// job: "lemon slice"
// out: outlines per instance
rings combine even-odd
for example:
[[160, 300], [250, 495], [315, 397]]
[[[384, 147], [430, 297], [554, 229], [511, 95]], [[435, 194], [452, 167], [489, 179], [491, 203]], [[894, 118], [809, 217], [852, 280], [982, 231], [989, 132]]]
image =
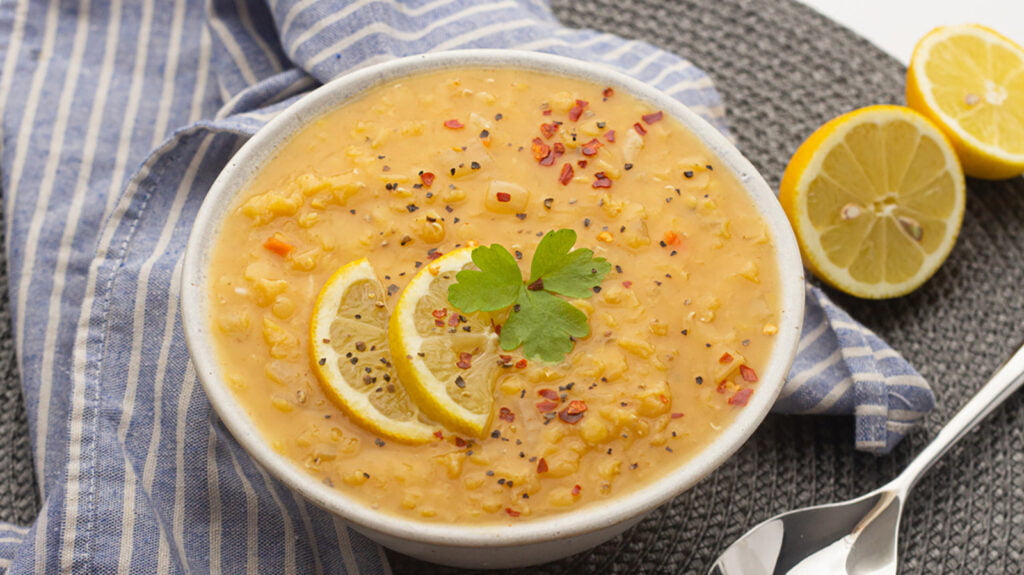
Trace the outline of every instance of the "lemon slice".
[[392, 364], [387, 338], [388, 311], [383, 298], [385, 292], [368, 260], [364, 258], [345, 265], [335, 272], [322, 288], [314, 307], [310, 331], [310, 352], [314, 370], [325, 392], [360, 425], [382, 436], [398, 441], [415, 444], [433, 440], [439, 427], [426, 420], [401, 384]]
[[990, 29], [975, 24], [936, 28], [920, 40], [912, 54], [907, 78], [906, 97], [909, 106], [923, 113], [938, 124], [952, 141], [967, 175], [987, 179], [1002, 179], [1024, 174], [1024, 48]]
[[791, 222], [807, 267], [826, 283], [855, 296], [874, 299], [896, 297], [913, 291], [935, 273], [953, 248], [962, 221], [965, 204], [964, 177], [955, 154], [945, 136], [928, 119], [908, 108], [895, 106], [871, 106], [837, 117], [818, 129], [797, 150], [786, 169], [780, 187], [780, 201]]
[[448, 301], [448, 287], [455, 282], [457, 272], [472, 265], [471, 248], [462, 248], [453, 251], [425, 265], [405, 288], [396, 306], [389, 325], [389, 338], [398, 374], [416, 403], [431, 417], [453, 430], [472, 436], [482, 436], [489, 425], [492, 412], [494, 387], [500, 368], [498, 337], [493, 328], [490, 314], [481, 312], [466, 314], [459, 313]]

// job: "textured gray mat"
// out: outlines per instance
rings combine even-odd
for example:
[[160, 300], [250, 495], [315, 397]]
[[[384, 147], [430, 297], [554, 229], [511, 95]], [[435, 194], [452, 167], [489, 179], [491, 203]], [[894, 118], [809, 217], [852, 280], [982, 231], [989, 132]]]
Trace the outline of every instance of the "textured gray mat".
[[[1024, 333], [1024, 178], [1002, 183], [968, 182], [970, 192], [962, 236], [949, 261], [927, 285], [910, 296], [887, 302], [865, 302], [830, 292], [836, 301], [891, 342], [932, 382], [940, 402], [936, 412], [890, 456], [880, 458], [855, 452], [851, 418], [770, 416], [745, 447], [715, 474], [617, 539], [582, 555], [521, 573], [704, 573], [719, 551], [755, 523], [786, 509], [854, 497], [882, 484], [895, 475], [1012, 351]], [[730, 122], [740, 148], [775, 186], [794, 148], [816, 127], [835, 115], [863, 105], [903, 102], [904, 68], [876, 48], [809, 9], [788, 0], [554, 0], [558, 16], [569, 25], [594, 28], [650, 42], [687, 57], [710, 73], [726, 101]], [[1024, 394], [1018, 394], [945, 457], [916, 487], [903, 518], [900, 545], [901, 573], [1024, 573]], [[5, 301], [0, 306], [0, 519], [25, 523], [31, 520], [37, 506], [24, 416], [10, 336], [8, 307]], [[395, 573], [462, 573], [391, 553]]]

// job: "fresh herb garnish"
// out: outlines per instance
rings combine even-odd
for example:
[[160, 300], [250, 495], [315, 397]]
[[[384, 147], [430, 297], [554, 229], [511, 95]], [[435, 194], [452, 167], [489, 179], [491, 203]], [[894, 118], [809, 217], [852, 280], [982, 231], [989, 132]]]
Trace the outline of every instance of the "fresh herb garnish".
[[604, 258], [594, 257], [592, 249], [572, 249], [577, 237], [571, 228], [549, 232], [542, 238], [532, 259], [529, 281], [524, 281], [515, 257], [499, 244], [476, 247], [472, 253], [472, 260], [479, 270], [463, 270], [456, 275], [457, 282], [449, 287], [448, 298], [450, 303], [465, 313], [480, 311], [489, 312], [512, 308], [501, 330], [500, 343], [503, 350], [512, 350], [522, 345], [526, 357], [538, 357], [546, 361], [559, 362], [573, 347], [573, 338], [589, 336], [590, 330], [586, 315], [559, 295], [571, 298], [586, 298], [591, 296], [612, 267]]

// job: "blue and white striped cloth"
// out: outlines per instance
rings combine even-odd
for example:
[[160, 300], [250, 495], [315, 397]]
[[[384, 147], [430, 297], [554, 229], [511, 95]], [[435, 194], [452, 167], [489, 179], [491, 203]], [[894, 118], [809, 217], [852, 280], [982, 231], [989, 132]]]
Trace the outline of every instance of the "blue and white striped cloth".
[[[360, 66], [420, 52], [469, 47], [514, 47], [598, 60], [663, 89], [725, 130], [723, 105], [707, 76], [686, 61], [642, 43], [560, 26], [542, 0], [9, 0], [0, 6], [2, 153], [0, 157], [15, 338], [43, 503], [37, 521], [28, 528], [0, 523], [0, 566], [13, 572], [221, 573], [379, 573], [389, 571], [380, 548], [273, 480], [242, 451], [212, 413], [190, 365], [182, 335], [177, 299], [181, 256], [196, 211], [213, 179], [239, 144], [287, 104], [316, 85]], [[878, 452], [889, 450], [933, 403], [927, 384], [890, 348], [829, 302], [821, 292], [810, 288], [803, 347], [779, 407], [782, 412], [856, 413], [858, 448]]]

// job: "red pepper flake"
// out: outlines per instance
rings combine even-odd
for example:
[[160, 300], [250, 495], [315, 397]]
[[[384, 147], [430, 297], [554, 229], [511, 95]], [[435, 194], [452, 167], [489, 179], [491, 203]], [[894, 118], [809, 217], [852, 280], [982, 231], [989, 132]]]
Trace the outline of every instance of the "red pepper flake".
[[502, 365], [508, 366], [512, 365], [512, 356], [510, 355], [500, 354], [499, 357], [500, 362], [501, 361]]
[[506, 507], [505, 510], [507, 514], [511, 517], [519, 517], [522, 513], [511, 508]]
[[715, 390], [719, 393], [725, 393], [727, 390], [727, 386], [728, 380], [724, 380], [719, 382]]
[[454, 313], [449, 316], [447, 323], [449, 327], [453, 327], [457, 326], [460, 321], [460, 316]]
[[577, 99], [574, 106], [569, 110], [568, 116], [571, 121], [578, 121], [582, 114], [589, 104], [587, 101]]
[[540, 130], [542, 134], [545, 138], [550, 139], [556, 134], [559, 129], [559, 125], [554, 123], [542, 123], [540, 126]]
[[425, 187], [431, 187], [431, 186], [435, 179], [435, 175], [430, 172], [422, 172], [420, 176], [421, 181]]
[[443, 327], [446, 325], [445, 324], [444, 320], [440, 319], [436, 319], [435, 318], [434, 323], [436, 327]]
[[545, 400], [535, 404], [537, 409], [541, 413], [545, 413], [553, 411], [558, 407], [558, 403], [554, 401], [549, 400]]
[[443, 437], [443, 432], [440, 430], [438, 430], [432, 433], [437, 438], [443, 440], [444, 436]]
[[603, 94], [604, 98], [609, 98], [613, 96], [614, 96], [615, 92], [613, 88], [609, 87], [608, 87], [604, 89]]
[[439, 308], [441, 309], [436, 309], [431, 312], [433, 317], [438, 319], [442, 319], [446, 317], [448, 313], [447, 308]]
[[559, 177], [559, 181], [562, 185], [566, 185], [573, 179], [574, 175], [574, 170], [571, 163], [566, 163], [561, 170]]
[[497, 324], [493, 326], [496, 335], [501, 336], [502, 326], [501, 324]]
[[684, 417], [684, 413], [678, 412], [674, 412], [670, 415], [671, 419], [678, 419]]
[[755, 371], [751, 368], [745, 365], [741, 365], [739, 369], [740, 369], [740, 373], [744, 381], [752, 383], [760, 381]]
[[551, 400], [556, 401], [560, 400], [558, 392], [554, 390], [549, 388], [545, 388], [538, 391], [538, 395], [545, 398]]
[[497, 201], [502, 202], [509, 202], [511, 199], [511, 194], [506, 192], [497, 192], [496, 197]]
[[548, 465], [545, 458], [541, 457], [538, 461], [537, 466], [537, 473], [544, 473], [548, 471]]
[[280, 234], [274, 234], [263, 243], [264, 248], [280, 256], [286, 257], [295, 247], [281, 239]]
[[642, 116], [642, 120], [649, 125], [657, 122], [663, 119], [663, 111], [658, 111], [653, 113], [644, 115]]
[[551, 154], [551, 148], [538, 137], [532, 140], [531, 150], [534, 158], [539, 162], [542, 161]]
[[429, 251], [426, 257], [429, 260], [434, 260], [442, 256], [443, 252], [438, 251], [434, 250], [436, 251]]
[[676, 246], [682, 243], [679, 234], [674, 231], [666, 231], [663, 236], [663, 239], [666, 244]]
[[499, 414], [499, 419], [511, 423], [515, 422], [515, 415], [510, 409], [506, 407], [501, 407]]
[[580, 400], [572, 400], [569, 404], [565, 411], [569, 414], [572, 415], [580, 414], [588, 410], [588, 406], [584, 401]]
[[552, 114], [552, 110], [551, 109], [547, 109], [542, 111], [542, 115], [547, 116], [553, 115]]
[[597, 172], [595, 175], [595, 180], [592, 184], [592, 188], [598, 189], [601, 188], [610, 188], [612, 185], [612, 180], [608, 178], [604, 172]]
[[733, 357], [730, 353], [726, 352], [722, 354], [722, 355], [719, 359], [719, 363], [723, 364], [727, 364], [733, 361]]
[[659, 401], [660, 401], [664, 404], [668, 405], [671, 401], [669, 398], [662, 394], [659, 394], [658, 397]]
[[575, 484], [577, 485], [574, 485], [571, 491], [572, 496], [577, 497], [579, 496], [582, 490], [582, 488], [579, 484]]
[[523, 368], [527, 367], [527, 360], [525, 359], [520, 359], [520, 360], [516, 362], [515, 367], [519, 369], [523, 369]]
[[560, 158], [565, 152], [565, 146], [560, 142], [555, 142], [553, 145], [549, 154], [539, 162], [540, 165], [545, 166], [552, 166], [558, 158]]
[[647, 134], [647, 130], [639, 123], [634, 123], [633, 127], [638, 134], [642, 136]]
[[449, 119], [444, 122], [444, 127], [451, 129], [460, 129], [465, 126], [459, 120], [455, 119]]
[[626, 280], [622, 282], [623, 287], [627, 288], [628, 289], [629, 287], [630, 289], [633, 284], [633, 282], [629, 280]]
[[460, 437], [455, 436], [457, 437], [454, 438], [454, 442], [457, 447], [464, 447], [468, 444], [465, 440]]
[[606, 132], [604, 136], [607, 142], [611, 143], [615, 143], [616, 135], [615, 130], [610, 130]]
[[577, 161], [577, 165], [582, 169], [586, 168], [588, 164], [588, 160], [582, 159]]
[[733, 396], [729, 398], [728, 402], [730, 405], [743, 406], [747, 405], [748, 401], [754, 390], [751, 388], [745, 388], [737, 391]]
[[602, 145], [600, 141], [594, 138], [592, 140], [584, 144], [581, 148], [582, 153], [586, 156], [593, 156], [597, 154], [599, 149]]
[[467, 352], [460, 352], [459, 356], [459, 360], [456, 364], [459, 368], [464, 369], [469, 369], [472, 365], [472, 354]]

